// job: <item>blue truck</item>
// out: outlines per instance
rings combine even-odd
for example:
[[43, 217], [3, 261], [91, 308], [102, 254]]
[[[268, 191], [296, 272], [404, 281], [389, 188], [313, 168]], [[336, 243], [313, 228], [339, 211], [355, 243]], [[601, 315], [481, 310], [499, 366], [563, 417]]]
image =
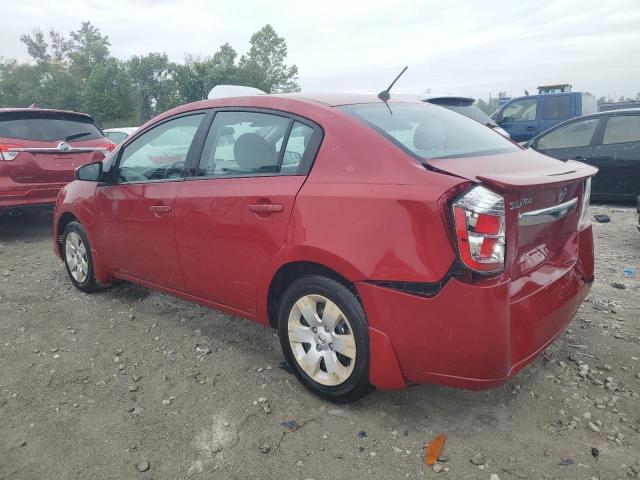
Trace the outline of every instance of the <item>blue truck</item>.
[[504, 103], [491, 115], [495, 122], [503, 129], [508, 132], [512, 140], [518, 142], [527, 141], [546, 130], [559, 123], [572, 118], [597, 112], [598, 110], [596, 98], [591, 93], [566, 91], [558, 93], [542, 93], [513, 98]]

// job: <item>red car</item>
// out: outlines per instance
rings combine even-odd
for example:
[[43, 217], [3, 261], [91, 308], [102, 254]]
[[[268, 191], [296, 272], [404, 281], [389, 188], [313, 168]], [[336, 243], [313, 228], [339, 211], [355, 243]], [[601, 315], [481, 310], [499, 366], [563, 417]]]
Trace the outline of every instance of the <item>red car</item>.
[[82, 291], [92, 292], [120, 278], [277, 328], [285, 357], [302, 383], [316, 394], [337, 401], [352, 401], [371, 389], [399, 389], [410, 383], [433, 383], [480, 390], [505, 382], [543, 351], [564, 330], [588, 292], [594, 277], [593, 239], [587, 212], [592, 167], [574, 161], [562, 162], [522, 148], [475, 121], [448, 110], [409, 99], [383, 102], [373, 95], [263, 96], [207, 100], [176, 108], [150, 121], [124, 142], [106, 161], [84, 166], [58, 196], [54, 220], [55, 251], [64, 260], [71, 282]]
[[114, 144], [107, 140], [89, 115], [74, 112], [33, 108], [0, 109], [0, 213], [20, 213], [23, 208], [47, 204], [53, 205], [60, 188], [73, 179], [75, 169], [82, 165], [103, 159], [107, 153], [115, 148]]

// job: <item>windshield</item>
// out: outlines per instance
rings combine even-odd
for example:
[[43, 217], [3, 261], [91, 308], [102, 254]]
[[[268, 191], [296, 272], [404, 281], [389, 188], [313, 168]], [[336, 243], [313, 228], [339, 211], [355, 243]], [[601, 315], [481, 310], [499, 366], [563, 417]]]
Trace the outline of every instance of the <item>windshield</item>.
[[408, 153], [421, 159], [427, 159], [480, 156], [514, 152], [521, 150], [501, 135], [474, 120], [440, 107], [427, 104], [391, 104], [378, 103], [374, 104], [360, 104], [338, 107], [361, 120], [384, 136], [388, 138]]
[[102, 138], [103, 136], [90, 117], [59, 112], [19, 111], [21, 112], [8, 112], [0, 113], [0, 137], [37, 141], [84, 141]]

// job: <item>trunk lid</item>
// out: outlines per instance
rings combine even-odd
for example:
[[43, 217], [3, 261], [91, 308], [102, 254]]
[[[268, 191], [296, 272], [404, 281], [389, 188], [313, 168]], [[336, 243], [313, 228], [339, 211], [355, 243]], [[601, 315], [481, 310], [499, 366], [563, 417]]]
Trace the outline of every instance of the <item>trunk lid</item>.
[[562, 267], [570, 265], [577, 259], [577, 232], [581, 209], [584, 180], [598, 172], [594, 167], [575, 161], [562, 162], [525, 149], [520, 153], [468, 158], [452, 158], [428, 160], [428, 167], [479, 183], [503, 196], [505, 201], [506, 241], [505, 273], [515, 280], [544, 264]]

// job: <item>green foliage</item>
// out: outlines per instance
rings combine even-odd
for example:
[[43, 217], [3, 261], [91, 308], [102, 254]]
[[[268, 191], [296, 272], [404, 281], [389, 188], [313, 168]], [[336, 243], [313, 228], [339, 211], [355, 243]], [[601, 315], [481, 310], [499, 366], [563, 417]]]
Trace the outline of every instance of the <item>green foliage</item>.
[[241, 57], [238, 66], [240, 77], [244, 85], [254, 86], [270, 93], [295, 91], [299, 90], [297, 82], [298, 69], [296, 65], [288, 67], [283, 63], [287, 55], [287, 46], [283, 37], [279, 37], [271, 26], [268, 24], [259, 31], [253, 34], [250, 40], [250, 51]]
[[34, 62], [24, 63], [0, 58], [0, 107], [26, 107], [34, 103], [41, 107], [75, 110], [88, 112], [103, 126], [139, 124], [166, 110], [182, 104], [205, 99], [212, 87], [222, 84], [238, 84], [256, 87], [269, 92], [299, 91], [297, 82], [298, 68], [294, 65], [286, 66], [287, 48], [284, 38], [278, 36], [271, 26], [267, 25], [251, 36], [249, 51], [238, 59], [238, 53], [226, 42], [212, 56], [198, 57], [187, 55], [182, 63], [170, 62], [166, 53], [151, 53], [121, 61], [110, 56], [110, 39], [89, 22], [82, 22], [80, 29], [70, 32], [68, 38], [53, 30], [45, 33], [38, 28], [20, 38]]

